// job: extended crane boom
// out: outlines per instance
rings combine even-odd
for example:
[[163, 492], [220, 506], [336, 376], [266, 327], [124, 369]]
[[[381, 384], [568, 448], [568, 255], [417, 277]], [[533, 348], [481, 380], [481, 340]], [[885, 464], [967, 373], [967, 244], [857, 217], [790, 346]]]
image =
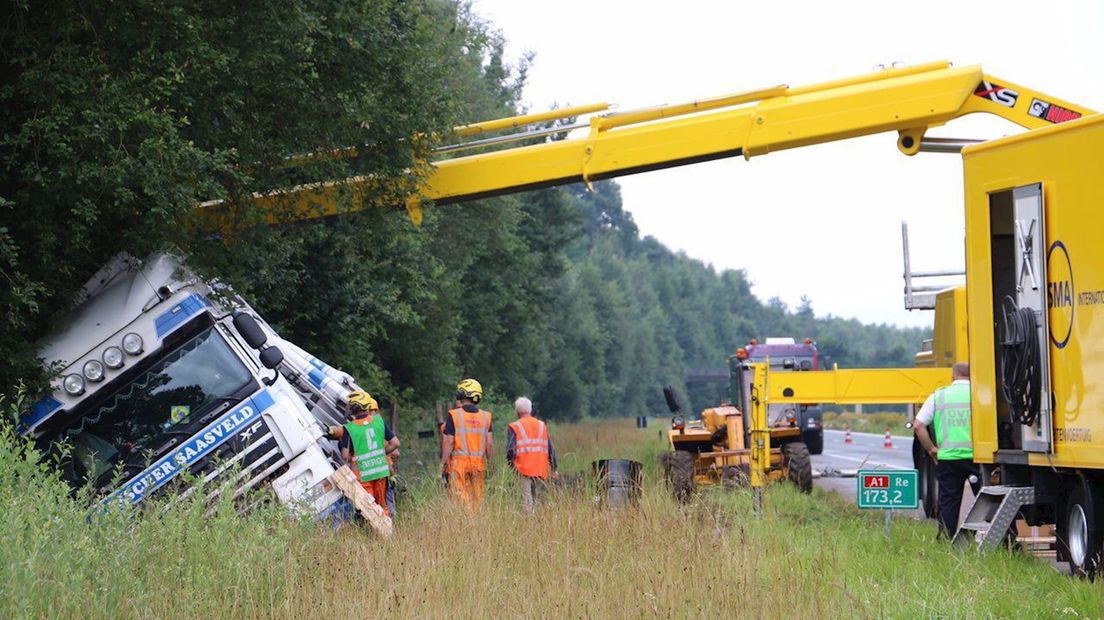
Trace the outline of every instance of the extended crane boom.
[[[699, 101], [591, 117], [587, 136], [464, 156], [435, 162], [434, 171], [407, 205], [414, 220], [419, 222], [422, 200], [447, 203], [564, 184], [592, 181], [739, 155], [749, 158], [774, 151], [897, 130], [899, 149], [908, 156], [920, 151], [927, 129], [979, 111], [999, 116], [1030, 130], [1092, 114], [1091, 110], [988, 75], [978, 66], [957, 68], [944, 61], [914, 66], [890, 68], [869, 74], [801, 87], [776, 86]], [[289, 208], [307, 218], [339, 213], [336, 192], [343, 186], [363, 187], [379, 180], [361, 177], [330, 183], [312, 184], [255, 198], [262, 209]], [[554, 112], [478, 123], [456, 129], [457, 135], [466, 136], [608, 109], [605, 103]], [[955, 148], [940, 142], [932, 150]]]

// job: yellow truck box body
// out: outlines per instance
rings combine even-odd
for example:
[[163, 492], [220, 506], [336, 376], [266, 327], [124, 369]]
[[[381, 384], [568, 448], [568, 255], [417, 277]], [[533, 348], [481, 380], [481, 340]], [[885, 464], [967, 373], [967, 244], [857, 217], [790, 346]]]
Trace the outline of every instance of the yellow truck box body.
[[963, 152], [967, 243], [967, 292], [970, 359], [972, 363], [974, 459], [980, 463], [995, 463], [1006, 459], [998, 454], [998, 410], [1004, 407], [1000, 393], [999, 323], [1003, 320], [1002, 308], [994, 299], [994, 282], [1016, 266], [993, 261], [999, 215], [993, 201], [1014, 188], [1042, 184], [1045, 266], [1046, 324], [1052, 397], [1053, 453], [1028, 453], [1027, 465], [1104, 469], [1104, 362], [1104, 135], [1104, 116], [1093, 116], [966, 148]]

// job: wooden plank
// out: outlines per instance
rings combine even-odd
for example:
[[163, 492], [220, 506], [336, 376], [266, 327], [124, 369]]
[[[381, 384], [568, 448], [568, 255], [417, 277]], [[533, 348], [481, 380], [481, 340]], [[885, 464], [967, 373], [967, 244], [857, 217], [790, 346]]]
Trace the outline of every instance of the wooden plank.
[[344, 465], [340, 468], [330, 477], [331, 481], [353, 505], [377, 533], [384, 537], [390, 537], [393, 532], [393, 524], [391, 519], [385, 515], [382, 508], [377, 504], [375, 500], [362, 486], [348, 466]]

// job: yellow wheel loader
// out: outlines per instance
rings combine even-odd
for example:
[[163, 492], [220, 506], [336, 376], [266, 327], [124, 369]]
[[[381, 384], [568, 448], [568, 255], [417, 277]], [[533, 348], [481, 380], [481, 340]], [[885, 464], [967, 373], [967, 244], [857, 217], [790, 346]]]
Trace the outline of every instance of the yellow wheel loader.
[[[722, 484], [730, 488], [749, 485], [751, 479], [753, 434], [754, 422], [751, 417], [750, 399], [758, 397], [753, 393], [746, 351], [741, 357], [739, 352], [729, 358], [729, 402], [704, 410], [697, 419], [686, 420], [672, 386], [664, 387], [664, 395], [673, 416], [668, 436], [670, 450], [660, 455], [660, 468], [678, 501], [688, 501], [698, 485]], [[766, 431], [769, 435], [769, 457], [765, 481], [790, 480], [803, 492], [810, 493], [812, 489], [812, 467], [809, 449], [802, 440], [802, 429], [792, 417], [775, 420]]]

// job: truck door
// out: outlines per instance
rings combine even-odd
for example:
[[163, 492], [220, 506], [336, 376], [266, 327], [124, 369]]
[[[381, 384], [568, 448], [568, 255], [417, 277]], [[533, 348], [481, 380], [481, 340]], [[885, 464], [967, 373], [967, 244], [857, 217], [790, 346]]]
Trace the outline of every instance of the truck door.
[[[1015, 441], [1023, 451], [1046, 453], [1053, 452], [1053, 435], [1049, 346], [1045, 213], [1042, 185], [1037, 183], [990, 195], [991, 214], [993, 286], [997, 344], [995, 356], [1006, 406], [1013, 400], [1034, 402], [1034, 407], [1012, 407], [1008, 415]], [[1033, 326], [1024, 321], [1026, 312], [1034, 317]]]

